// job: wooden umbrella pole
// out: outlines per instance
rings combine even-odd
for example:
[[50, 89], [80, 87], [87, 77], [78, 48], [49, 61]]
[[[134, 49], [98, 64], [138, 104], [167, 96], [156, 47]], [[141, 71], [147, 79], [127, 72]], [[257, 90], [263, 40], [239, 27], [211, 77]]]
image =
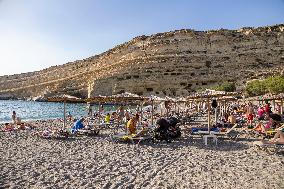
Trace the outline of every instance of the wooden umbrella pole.
[[101, 119], [101, 103], [99, 101], [99, 111], [98, 111], [99, 113], [98, 118], [99, 116], [98, 120], [100, 125]]
[[151, 110], [152, 108], [151, 115], [151, 125], [153, 125], [153, 116], [154, 108], [153, 110], [154, 104], [153, 106], [154, 101], [152, 99], [151, 102]]
[[142, 124], [143, 118], [143, 100], [140, 104], [141, 114], [141, 120], [140, 118]]
[[163, 114], [162, 109], [162, 103], [160, 103], [160, 116], [163, 116], [162, 112]]
[[273, 99], [273, 111], [275, 111], [275, 99]]
[[63, 115], [64, 119], [63, 128], [64, 130], [66, 126], [66, 98], [64, 101], [64, 117]]
[[210, 110], [211, 112], [210, 105], [210, 101], [208, 96], [207, 100], [208, 110], [208, 130], [210, 136]]
[[280, 104], [281, 102], [280, 110], [281, 112], [279, 113], [283, 114], [283, 99], [281, 99], [281, 100]]

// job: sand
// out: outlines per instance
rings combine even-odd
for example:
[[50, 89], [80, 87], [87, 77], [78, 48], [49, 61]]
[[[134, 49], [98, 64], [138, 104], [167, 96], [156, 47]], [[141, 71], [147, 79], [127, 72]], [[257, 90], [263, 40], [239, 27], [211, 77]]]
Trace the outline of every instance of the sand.
[[[32, 131], [22, 131], [7, 133], [0, 133], [0, 188], [99, 188], [166, 188], [236, 188], [272, 188], [276, 189], [284, 188], [284, 158], [283, 153], [269, 155], [265, 152], [252, 147], [252, 141], [243, 139], [236, 142], [225, 140], [219, 140], [217, 147], [210, 141], [207, 147], [199, 137], [191, 138], [184, 132], [182, 138], [171, 143], [162, 142], [155, 144], [148, 142], [138, 144], [113, 143], [109, 136], [112, 131], [105, 130], [97, 137], [78, 137], [65, 140], [48, 140], [35, 137]], [[39, 122], [36, 124], [44, 124]]]

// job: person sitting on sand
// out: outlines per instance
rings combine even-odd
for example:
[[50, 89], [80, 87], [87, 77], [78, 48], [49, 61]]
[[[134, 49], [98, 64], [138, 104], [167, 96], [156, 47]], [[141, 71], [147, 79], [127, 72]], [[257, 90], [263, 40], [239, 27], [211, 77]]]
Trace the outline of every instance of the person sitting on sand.
[[110, 114], [111, 113], [107, 113], [105, 117], [105, 123], [110, 123], [110, 117], [111, 119]]
[[115, 112], [114, 111], [111, 115], [111, 121], [113, 122], [117, 120], [118, 118], [118, 114]]
[[137, 123], [139, 120], [139, 115], [137, 114], [127, 122], [127, 129], [130, 135], [131, 134], [136, 134], [136, 129]]
[[68, 121], [72, 122], [70, 121], [72, 121], [72, 116], [70, 112], [69, 111], [67, 117]]
[[236, 122], [236, 117], [231, 113], [229, 113], [228, 119], [228, 123], [232, 125], [234, 125]]
[[280, 121], [276, 121], [271, 118], [269, 118], [269, 122], [268, 122], [265, 124], [264, 124], [261, 122], [260, 121], [254, 129], [256, 131], [258, 131], [265, 134], [266, 135], [267, 135], [267, 131], [272, 130], [270, 129], [274, 129], [276, 130], [277, 128], [281, 128], [281, 126]]
[[4, 126], [4, 131], [11, 131], [15, 130], [14, 126], [9, 123], [5, 123]]
[[21, 130], [25, 130], [26, 128], [26, 127], [25, 123], [21, 123], [18, 129]]
[[74, 124], [71, 130], [72, 133], [74, 133], [78, 130], [81, 129], [85, 128], [84, 127], [83, 123], [85, 119], [84, 118], [80, 118], [82, 119], [77, 120]]
[[19, 117], [16, 118], [16, 123], [17, 125], [21, 125], [22, 123], [21, 118]]

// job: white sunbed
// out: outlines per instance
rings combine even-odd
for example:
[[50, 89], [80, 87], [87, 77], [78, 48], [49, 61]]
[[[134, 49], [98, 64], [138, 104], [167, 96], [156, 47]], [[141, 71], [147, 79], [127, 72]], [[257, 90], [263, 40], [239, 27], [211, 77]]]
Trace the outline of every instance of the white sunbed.
[[150, 130], [143, 130], [138, 133], [133, 135], [134, 134], [128, 134], [123, 132], [121, 133], [116, 134], [111, 136], [111, 140], [114, 142], [122, 141], [125, 142], [129, 141], [133, 144], [135, 143], [139, 144], [140, 142], [152, 139], [152, 136], [147, 132]]
[[278, 143], [272, 144], [268, 143], [264, 143], [261, 141], [257, 141], [253, 143], [254, 147], [257, 147], [255, 148], [260, 149], [265, 151], [270, 154], [275, 154], [283, 150], [284, 152], [284, 144], [276, 144]]

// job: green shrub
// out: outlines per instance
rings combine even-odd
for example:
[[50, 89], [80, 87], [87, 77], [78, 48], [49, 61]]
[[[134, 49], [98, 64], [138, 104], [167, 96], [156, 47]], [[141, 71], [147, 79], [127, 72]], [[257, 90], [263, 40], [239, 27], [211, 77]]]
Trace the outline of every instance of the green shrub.
[[265, 80], [265, 84], [266, 86], [267, 92], [279, 94], [277, 93], [283, 93], [284, 91], [284, 77], [280, 76], [275, 76], [277, 77], [270, 77]]
[[266, 93], [266, 87], [264, 82], [259, 80], [254, 80], [256, 81], [252, 81], [247, 84], [246, 88], [246, 92], [247, 92], [249, 96], [253, 96], [262, 95]]
[[263, 80], [257, 80], [249, 82], [246, 87], [246, 92], [251, 96], [262, 95], [269, 92], [274, 94], [283, 93], [284, 91], [284, 77], [282, 76], [276, 76], [274, 77], [269, 77]]
[[230, 92], [234, 92], [236, 89], [235, 83], [231, 82], [226, 82], [218, 86], [212, 88], [215, 90], [222, 91]]

